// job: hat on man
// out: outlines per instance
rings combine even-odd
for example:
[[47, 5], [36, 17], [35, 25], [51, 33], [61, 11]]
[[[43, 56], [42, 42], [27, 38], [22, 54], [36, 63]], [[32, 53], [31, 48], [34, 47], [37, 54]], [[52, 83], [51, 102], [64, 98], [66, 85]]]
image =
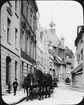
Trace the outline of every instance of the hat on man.
[[16, 77], [15, 80], [17, 80]]

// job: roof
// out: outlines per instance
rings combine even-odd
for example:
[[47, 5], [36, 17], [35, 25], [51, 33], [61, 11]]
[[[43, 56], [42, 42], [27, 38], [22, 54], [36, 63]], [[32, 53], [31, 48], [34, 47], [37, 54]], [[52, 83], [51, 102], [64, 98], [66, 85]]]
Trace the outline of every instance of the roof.
[[55, 47], [59, 47], [59, 48], [63, 49], [63, 47], [61, 43], [61, 42], [54, 31], [54, 34], [51, 30], [53, 29], [49, 29], [47, 32], [48, 36], [48, 41], [49, 39], [52, 43], [50, 44]]
[[54, 63], [61, 65], [66, 65], [66, 64], [62, 59], [62, 58], [56, 55], [55, 58]]
[[50, 49], [48, 49], [49, 54], [52, 56], [54, 56], [55, 55], [53, 51]]

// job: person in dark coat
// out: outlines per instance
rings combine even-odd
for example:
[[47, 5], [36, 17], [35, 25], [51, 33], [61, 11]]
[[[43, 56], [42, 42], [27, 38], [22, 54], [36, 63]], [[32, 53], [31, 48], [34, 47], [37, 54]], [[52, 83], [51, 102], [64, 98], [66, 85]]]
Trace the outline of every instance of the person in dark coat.
[[11, 87], [10, 82], [8, 85], [8, 92], [10, 95]]
[[16, 95], [16, 93], [18, 85], [17, 79], [15, 79], [13, 83], [14, 95]]

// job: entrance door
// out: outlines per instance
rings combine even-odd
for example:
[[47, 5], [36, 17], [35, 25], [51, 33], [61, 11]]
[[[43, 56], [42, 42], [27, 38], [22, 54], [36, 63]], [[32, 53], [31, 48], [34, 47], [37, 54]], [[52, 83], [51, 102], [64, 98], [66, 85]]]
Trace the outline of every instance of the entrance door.
[[7, 55], [6, 62], [6, 84], [7, 86], [10, 81], [10, 66], [11, 58], [8, 56]]

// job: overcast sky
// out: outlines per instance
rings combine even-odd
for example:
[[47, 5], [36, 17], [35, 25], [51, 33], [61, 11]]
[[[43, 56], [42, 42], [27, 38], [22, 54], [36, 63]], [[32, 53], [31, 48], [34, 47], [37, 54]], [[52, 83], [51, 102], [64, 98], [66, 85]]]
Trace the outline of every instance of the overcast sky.
[[77, 26], [82, 25], [83, 23], [83, 11], [82, 7], [78, 2], [72, 1], [37, 1], [37, 5], [39, 10], [40, 16], [40, 24], [45, 28], [49, 28], [49, 24], [52, 19], [53, 19], [54, 23], [55, 21], [56, 27], [56, 33], [58, 37], [58, 38], [62, 37], [62, 32], [63, 34], [64, 39], [65, 37], [65, 46], [67, 45], [71, 50], [72, 48], [72, 50], [75, 54], [75, 47], [74, 42], [76, 38], [77, 34]]

